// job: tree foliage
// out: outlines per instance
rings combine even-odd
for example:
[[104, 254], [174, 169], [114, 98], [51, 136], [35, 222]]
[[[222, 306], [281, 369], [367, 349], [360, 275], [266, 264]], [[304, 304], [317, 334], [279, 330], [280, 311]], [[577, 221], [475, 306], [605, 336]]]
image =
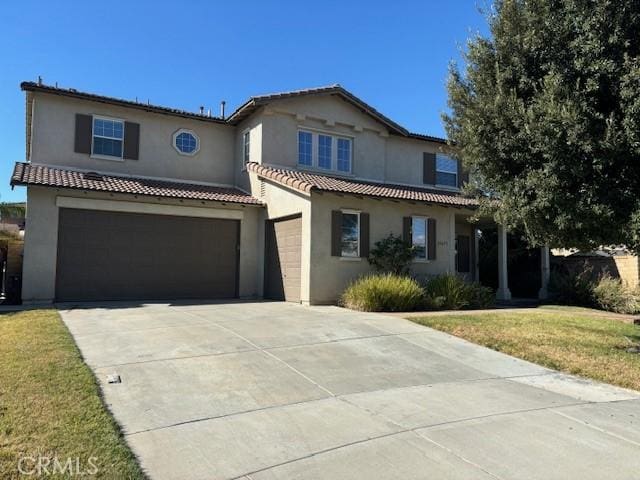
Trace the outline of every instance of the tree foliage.
[[623, 242], [638, 252], [640, 242], [640, 2], [625, 0], [496, 0], [488, 19], [491, 34], [489, 38], [478, 36], [469, 40], [465, 55], [465, 71], [452, 66], [448, 83], [450, 114], [443, 117], [450, 140], [456, 144], [458, 155], [474, 174], [481, 190], [499, 198], [500, 202], [483, 201], [483, 212], [490, 210], [497, 220], [509, 226], [522, 226], [531, 243], [583, 247]]

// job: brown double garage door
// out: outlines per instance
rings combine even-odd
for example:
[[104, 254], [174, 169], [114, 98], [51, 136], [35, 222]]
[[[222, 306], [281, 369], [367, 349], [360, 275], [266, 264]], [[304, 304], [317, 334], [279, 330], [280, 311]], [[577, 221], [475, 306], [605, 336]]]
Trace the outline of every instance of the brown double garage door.
[[56, 283], [56, 297], [58, 301], [207, 299], [238, 297], [239, 221], [232, 220], [69, 209], [60, 209]]

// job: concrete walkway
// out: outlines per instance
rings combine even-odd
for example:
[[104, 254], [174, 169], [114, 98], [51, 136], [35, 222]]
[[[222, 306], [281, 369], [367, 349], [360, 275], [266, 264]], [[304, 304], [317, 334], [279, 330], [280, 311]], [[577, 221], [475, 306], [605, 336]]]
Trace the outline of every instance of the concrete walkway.
[[[62, 316], [101, 384], [105, 398], [145, 470], [155, 479], [404, 479], [628, 479], [640, 476], [640, 393], [581, 380], [536, 366], [395, 317], [352, 312], [334, 307], [306, 307], [281, 303], [231, 303], [203, 305], [109, 305], [61, 310]], [[109, 385], [105, 378], [116, 372], [123, 382]]]

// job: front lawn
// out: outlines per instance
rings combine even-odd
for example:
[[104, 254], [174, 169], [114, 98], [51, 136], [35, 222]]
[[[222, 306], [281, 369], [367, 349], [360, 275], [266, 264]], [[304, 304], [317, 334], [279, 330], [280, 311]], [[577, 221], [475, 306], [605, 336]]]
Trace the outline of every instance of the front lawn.
[[[126, 445], [115, 422], [103, 406], [96, 381], [91, 371], [84, 363], [68, 331], [55, 310], [36, 310], [0, 315], [0, 478], [22, 478], [18, 469], [19, 463], [25, 475], [50, 478], [73, 478], [83, 473], [92, 478], [109, 478], [134, 479], [145, 478], [134, 457]], [[50, 475], [57, 469], [58, 474]]]
[[640, 343], [640, 326], [620, 322], [615, 320], [567, 311], [560, 313], [524, 310], [516, 313], [486, 313], [415, 317], [409, 319], [420, 324], [449, 333], [475, 343], [557, 370], [640, 391], [640, 354], [627, 352], [627, 348]]

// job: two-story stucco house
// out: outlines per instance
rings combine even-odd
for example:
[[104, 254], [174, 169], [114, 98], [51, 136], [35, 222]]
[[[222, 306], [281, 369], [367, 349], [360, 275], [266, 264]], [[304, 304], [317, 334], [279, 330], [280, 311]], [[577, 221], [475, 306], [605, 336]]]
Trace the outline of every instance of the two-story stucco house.
[[26, 82], [21, 85], [26, 94], [26, 163], [17, 163], [10, 183], [27, 187], [27, 216], [24, 253], [23, 300], [29, 302], [146, 299], [261, 297], [313, 304], [334, 303], [349, 281], [372, 270], [366, 259], [375, 242], [392, 233], [402, 236], [418, 248], [411, 270], [419, 277], [455, 271], [473, 278], [476, 272], [475, 228], [466, 221], [476, 203], [459, 193], [466, 176], [449, 155], [443, 139], [411, 133], [338, 85], [292, 92], [253, 97], [226, 118], [194, 113]]

